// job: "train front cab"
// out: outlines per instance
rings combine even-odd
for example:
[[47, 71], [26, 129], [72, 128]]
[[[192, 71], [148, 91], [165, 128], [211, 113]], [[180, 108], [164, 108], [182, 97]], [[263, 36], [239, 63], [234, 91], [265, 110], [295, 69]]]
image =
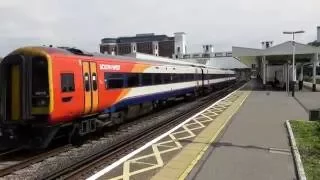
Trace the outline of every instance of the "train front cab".
[[1, 98], [0, 135], [1, 145], [10, 146], [26, 139], [32, 139], [36, 141], [34, 143], [42, 141], [41, 136], [45, 133], [51, 133], [51, 128], [48, 132], [45, 128], [39, 128], [47, 125], [52, 107], [51, 99], [52, 97], [50, 83], [50, 77], [51, 67], [50, 57], [44, 52], [29, 48], [31, 49], [21, 49], [5, 57], [1, 64], [0, 76], [1, 86]]

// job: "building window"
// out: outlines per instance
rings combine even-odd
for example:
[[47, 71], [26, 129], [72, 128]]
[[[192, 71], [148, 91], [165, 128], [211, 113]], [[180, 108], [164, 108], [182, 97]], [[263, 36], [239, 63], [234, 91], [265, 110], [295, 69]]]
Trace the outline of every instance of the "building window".
[[61, 76], [61, 91], [64, 92], [74, 92], [75, 90], [74, 78], [74, 74], [72, 73], [62, 73]]

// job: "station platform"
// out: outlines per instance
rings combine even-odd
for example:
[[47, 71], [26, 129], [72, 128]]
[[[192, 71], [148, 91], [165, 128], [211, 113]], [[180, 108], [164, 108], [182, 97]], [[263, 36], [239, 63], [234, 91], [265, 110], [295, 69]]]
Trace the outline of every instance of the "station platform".
[[[308, 114], [299, 103], [285, 92], [275, 91], [262, 91], [260, 84], [253, 80], [244, 88], [240, 91], [251, 91], [251, 93], [241, 106], [238, 112], [233, 115], [228, 126], [219, 140], [211, 144], [203, 155], [188, 172], [184, 171], [184, 176], [182, 173], [177, 179], [246, 179], [296, 179], [294, 163], [289, 144], [288, 136], [285, 126], [285, 121], [289, 119], [308, 119]], [[169, 162], [165, 167], [160, 170], [154, 177], [154, 179], [171, 179], [169, 175], [165, 175], [167, 169], [178, 169], [177, 167], [171, 166]], [[178, 159], [178, 154], [174, 159]]]
[[[297, 119], [307, 119], [308, 115], [305, 111], [294, 98], [288, 96], [286, 92], [254, 91], [254, 87], [252, 92], [235, 116], [232, 118], [232, 122], [220, 140], [214, 144], [204, 157], [193, 170], [189, 175], [189, 179], [218, 179], [296, 179], [294, 164], [287, 136], [287, 132], [284, 124], [286, 120]], [[249, 86], [253, 86], [254, 82], [250, 82]]]
[[[285, 121], [294, 119], [301, 120], [308, 119], [308, 113], [298, 101], [283, 91], [263, 91], [260, 84], [254, 80], [250, 80], [245, 86], [214, 104], [188, 120], [184, 123], [158, 140], [153, 142], [147, 147], [129, 157], [112, 169], [106, 166], [104, 174], [100, 173], [99, 179], [146, 179], [159, 180], [182, 179], [223, 179], [244, 179], [248, 180], [263, 179], [297, 179], [295, 169], [294, 163], [289, 144], [288, 135], [285, 125]], [[300, 97], [305, 96], [302, 91]]]

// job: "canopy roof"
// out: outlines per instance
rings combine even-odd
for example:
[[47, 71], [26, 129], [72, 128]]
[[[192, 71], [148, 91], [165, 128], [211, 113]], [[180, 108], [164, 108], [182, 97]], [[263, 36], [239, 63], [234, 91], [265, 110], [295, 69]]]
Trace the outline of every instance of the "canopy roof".
[[233, 57], [217, 57], [215, 58], [211, 58], [207, 61], [206, 66], [210, 66], [222, 69], [245, 69], [250, 68], [244, 64], [237, 59]]
[[[232, 53], [234, 57], [242, 57], [246, 56], [247, 57], [254, 56], [259, 57], [266, 56], [268, 61], [272, 63], [282, 63], [286, 62], [291, 59], [292, 59], [292, 53], [293, 49], [292, 45], [292, 41], [288, 41], [281, 44], [276, 45], [266, 49], [259, 49], [240, 47], [232, 47]], [[310, 62], [314, 56], [316, 54], [320, 55], [320, 47], [316, 47], [300, 43], [295, 42], [295, 50], [296, 58], [295, 58], [297, 62]]]

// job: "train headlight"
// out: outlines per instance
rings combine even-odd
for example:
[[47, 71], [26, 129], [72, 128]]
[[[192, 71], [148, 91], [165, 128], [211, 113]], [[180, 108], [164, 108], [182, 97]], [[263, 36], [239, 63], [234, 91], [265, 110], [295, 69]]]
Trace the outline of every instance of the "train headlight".
[[32, 101], [33, 107], [45, 107], [49, 105], [49, 99], [47, 98], [37, 98], [33, 99], [33, 103]]

